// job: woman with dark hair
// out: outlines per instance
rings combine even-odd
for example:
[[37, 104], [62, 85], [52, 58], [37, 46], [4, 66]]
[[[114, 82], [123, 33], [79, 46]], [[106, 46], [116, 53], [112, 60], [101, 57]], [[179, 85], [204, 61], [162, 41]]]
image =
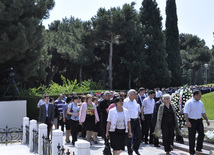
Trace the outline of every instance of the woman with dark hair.
[[113, 149], [113, 154], [115, 155], [119, 155], [124, 149], [125, 151], [125, 146], [127, 139], [127, 134], [130, 139], [132, 136], [131, 130], [130, 119], [129, 114], [127, 109], [123, 108], [123, 99], [119, 97], [118, 97], [114, 99], [114, 103], [116, 104], [116, 107], [112, 108], [109, 112], [107, 121], [106, 136], [107, 140], [110, 136], [110, 142], [111, 146]]
[[71, 115], [70, 120], [70, 124], [69, 124], [71, 129], [72, 141], [72, 145], [74, 145], [77, 140], [77, 135], [79, 131], [79, 107], [78, 105], [79, 101], [79, 97], [77, 96], [73, 96], [73, 102], [70, 104], [69, 105], [67, 111], [68, 114]]
[[166, 154], [170, 154], [170, 150], [171, 152], [173, 149], [173, 143], [174, 135], [174, 131], [176, 131], [176, 135], [181, 135], [180, 130], [178, 126], [178, 122], [176, 114], [175, 106], [174, 105], [169, 102], [171, 102], [169, 94], [164, 94], [162, 97], [163, 102], [159, 107], [158, 111], [157, 122], [155, 127], [155, 131], [154, 133], [155, 137], [159, 138], [162, 131], [162, 135], [163, 143]]
[[92, 101], [92, 95], [88, 94], [87, 94], [86, 98], [86, 102], [85, 102], [81, 105], [80, 112], [79, 121], [81, 125], [83, 125], [86, 131], [87, 141], [91, 142], [90, 141], [91, 137], [92, 137], [93, 131], [95, 127], [95, 125], [99, 120], [99, 118], [96, 106]]
[[65, 134], [66, 136], [66, 140], [65, 138], [66, 143], [70, 143], [70, 139], [69, 138], [71, 130], [69, 121], [67, 117], [67, 110], [69, 105], [72, 101], [72, 97], [70, 96], [69, 95], [66, 99], [66, 103], [63, 107], [63, 114], [62, 112], [63, 116], [63, 122], [64, 122], [66, 126], [66, 130]]
[[[100, 122], [97, 122], [97, 124], [95, 124], [95, 127], [93, 131], [93, 139], [95, 144], [98, 144], [97, 138], [100, 127]], [[96, 105], [96, 109], [98, 105], [98, 98], [94, 96], [92, 100], [92, 102]]]

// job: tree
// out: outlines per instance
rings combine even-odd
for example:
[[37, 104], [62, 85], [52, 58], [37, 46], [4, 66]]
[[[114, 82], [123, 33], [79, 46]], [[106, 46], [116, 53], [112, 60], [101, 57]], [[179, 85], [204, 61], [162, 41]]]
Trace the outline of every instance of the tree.
[[166, 5], [166, 51], [168, 55], [167, 58], [168, 67], [171, 73], [171, 86], [180, 86], [181, 82], [181, 77], [182, 73], [181, 68], [181, 59], [179, 45], [179, 35], [177, 23], [178, 18], [177, 20], [176, 4], [175, 0], [167, 0]]
[[[190, 83], [188, 84], [196, 84], [196, 72], [199, 71], [200, 68], [204, 67], [204, 64], [209, 62], [210, 61], [212, 57], [211, 53], [209, 49], [205, 44], [205, 41], [200, 39], [200, 38], [195, 35], [187, 34], [180, 34], [180, 46], [181, 52], [182, 64], [183, 74], [186, 73], [187, 73], [183, 78], [185, 79], [189, 78], [189, 81], [185, 81]], [[188, 74], [189, 71], [190, 74]], [[183, 84], [185, 84], [184, 82]]]
[[108, 43], [109, 45], [109, 86], [110, 91], [112, 88], [113, 79], [112, 76], [112, 68], [113, 50], [113, 45], [117, 40], [120, 33], [120, 29], [122, 28], [123, 21], [121, 17], [121, 12], [120, 8], [112, 8], [108, 10], [103, 9], [105, 8], [100, 8], [97, 13], [97, 15], [92, 18], [92, 21], [95, 35], [101, 42]]
[[28, 1], [30, 0], [14, 1], [2, 0], [0, 3], [0, 47], [0, 51], [2, 55], [0, 58], [0, 63], [5, 65], [1, 65], [0, 69], [3, 70], [12, 66], [19, 73], [23, 81], [27, 81], [30, 82], [35, 80], [27, 80], [33, 77], [37, 77], [39, 76], [44, 78], [43, 75], [37, 75], [42, 70], [39, 68], [43, 66], [39, 65], [42, 60], [42, 55], [43, 41], [43, 32], [44, 28], [42, 25], [42, 19], [48, 18], [49, 14], [48, 15], [49, 10], [53, 8], [54, 4], [54, 0], [46, 0], [40, 1], [34, 0]]
[[160, 11], [155, 0], [145, 0], [142, 2], [142, 6], [140, 10], [140, 19], [142, 26], [142, 33], [144, 38], [145, 38], [144, 42], [146, 54], [147, 54], [146, 65], [148, 65], [148, 68], [146, 72], [144, 72], [143, 85], [149, 88], [160, 87], [165, 87], [169, 86], [170, 79], [170, 75], [168, 69], [168, 67], [166, 61], [166, 55], [164, 43], [164, 36], [162, 30], [162, 24], [161, 22], [162, 18], [160, 15]]
[[121, 76], [119, 81], [123, 81], [124, 83], [124, 79], [127, 79], [128, 83], [128, 87], [129, 89], [133, 88], [132, 82], [134, 79], [135, 83], [137, 83], [143, 72], [147, 70], [147, 65], [145, 64], [145, 60], [147, 56], [144, 49], [143, 38], [141, 31], [141, 26], [138, 14], [134, 8], [135, 3], [134, 2], [130, 4], [132, 5], [126, 4], [124, 4], [121, 11], [122, 11], [123, 19], [125, 19], [124, 23], [124, 27], [121, 31], [121, 42], [119, 46], [121, 51], [121, 58], [120, 56], [121, 61], [119, 69], [124, 71], [125, 76]]

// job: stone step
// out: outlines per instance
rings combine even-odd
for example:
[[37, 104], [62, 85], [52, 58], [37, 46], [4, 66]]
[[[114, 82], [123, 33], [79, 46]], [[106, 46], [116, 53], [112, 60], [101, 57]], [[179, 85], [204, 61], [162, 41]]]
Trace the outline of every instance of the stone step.
[[[179, 150], [186, 151], [184, 152], [189, 152], [189, 147], [188, 140], [187, 138], [187, 143], [184, 139], [185, 143], [186, 144], [182, 144], [175, 142], [174, 141], [174, 146], [173, 147]], [[200, 152], [195, 153], [198, 155], [207, 155], [211, 152], [209, 151], [213, 149], [206, 150], [208, 149], [202, 149], [202, 152], [198, 153]], [[159, 139], [159, 142], [162, 143], [162, 139]]]
[[[206, 143], [208, 142], [203, 142], [203, 149], [206, 150], [214, 150], [214, 144]], [[183, 138], [184, 140], [185, 145], [189, 145], [189, 141], [188, 138]], [[196, 142], [197, 142], [197, 141], [196, 140]]]

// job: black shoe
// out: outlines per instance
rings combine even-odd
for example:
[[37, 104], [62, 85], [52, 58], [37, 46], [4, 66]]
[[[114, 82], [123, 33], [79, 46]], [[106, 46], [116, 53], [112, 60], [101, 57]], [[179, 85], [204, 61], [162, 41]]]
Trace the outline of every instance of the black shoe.
[[155, 145], [153, 146], [155, 147], [159, 147], [161, 146], [157, 144]]
[[202, 152], [202, 150], [200, 149], [196, 149], [197, 152]]
[[170, 151], [173, 151], [173, 147], [174, 146], [170, 145]]
[[131, 152], [129, 152], [128, 155], [133, 155], [133, 153]]
[[137, 155], [141, 155], [140, 154], [138, 150], [134, 150], [134, 151]]
[[151, 140], [149, 143], [150, 144], [154, 144]]
[[147, 140], [146, 142], [145, 140], [144, 144], [148, 144]]

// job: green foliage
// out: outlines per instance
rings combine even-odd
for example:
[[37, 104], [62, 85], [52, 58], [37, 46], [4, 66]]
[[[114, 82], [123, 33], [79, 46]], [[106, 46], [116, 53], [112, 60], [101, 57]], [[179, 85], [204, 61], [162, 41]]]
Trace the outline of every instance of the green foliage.
[[[211, 53], [209, 49], [205, 44], [205, 41], [200, 39], [200, 38], [195, 35], [187, 34], [180, 34], [180, 45], [182, 62], [183, 76], [183, 82], [186, 83], [192, 84], [196, 84], [197, 71], [199, 71], [199, 77], [203, 77], [201, 73], [203, 72], [204, 68], [204, 64], [209, 62], [210, 61], [212, 57]], [[210, 62], [211, 67], [212, 66], [212, 62]], [[205, 81], [203, 80], [198, 80], [203, 82]], [[188, 81], [185, 80], [188, 79]]]
[[[30, 0], [15, 1], [1, 0], [0, 3], [1, 16], [0, 17], [0, 51], [5, 55], [0, 57], [0, 70], [4, 70], [12, 66], [22, 76], [22, 80], [25, 81], [29, 80], [29, 79], [37, 81], [38, 74], [41, 70], [42, 65], [39, 65], [42, 60], [42, 55], [43, 39], [42, 35], [44, 28], [41, 23], [41, 21], [49, 16], [49, 10], [53, 8], [54, 4], [54, 0], [45, 0], [41, 1], [35, 0], [28, 1]], [[39, 74], [39, 78], [44, 78], [45, 74]], [[0, 81], [2, 80], [0, 77]]]
[[208, 93], [201, 96], [203, 97], [201, 99], [204, 104], [205, 111], [207, 116], [209, 120], [214, 120], [214, 115], [213, 111], [214, 107], [213, 100], [214, 102], [214, 92], [210, 92], [212, 93]]
[[181, 84], [181, 77], [182, 73], [181, 68], [181, 59], [179, 45], [179, 36], [177, 20], [177, 15], [176, 4], [175, 0], [167, 0], [166, 3], [166, 35], [165, 33], [166, 39], [166, 51], [168, 55], [167, 58], [168, 67], [171, 73], [171, 86], [180, 86]]
[[44, 85], [42, 85], [36, 88], [30, 88], [30, 94], [33, 95], [44, 93], [44, 92], [49, 94], [58, 93], [64, 93], [79, 92], [83, 91], [96, 90], [101, 89], [101, 82], [97, 83], [90, 80], [86, 81], [82, 81], [81, 85], [78, 83], [76, 79], [74, 81], [67, 79], [62, 75], [61, 74], [61, 79], [63, 84], [61, 85], [52, 81], [48, 88]]
[[145, 50], [147, 56], [146, 60], [146, 64], [148, 68], [144, 73], [143, 77], [142, 82], [144, 86], [149, 88], [160, 87], [165, 87], [169, 86], [170, 82], [170, 76], [167, 64], [166, 59], [167, 56], [165, 51], [164, 36], [162, 30], [162, 24], [161, 22], [162, 18], [160, 15], [160, 11], [157, 5], [157, 2], [152, 0], [145, 0], [142, 2], [142, 6], [140, 10], [140, 19], [142, 26], [142, 34], [144, 38], [144, 42]]

